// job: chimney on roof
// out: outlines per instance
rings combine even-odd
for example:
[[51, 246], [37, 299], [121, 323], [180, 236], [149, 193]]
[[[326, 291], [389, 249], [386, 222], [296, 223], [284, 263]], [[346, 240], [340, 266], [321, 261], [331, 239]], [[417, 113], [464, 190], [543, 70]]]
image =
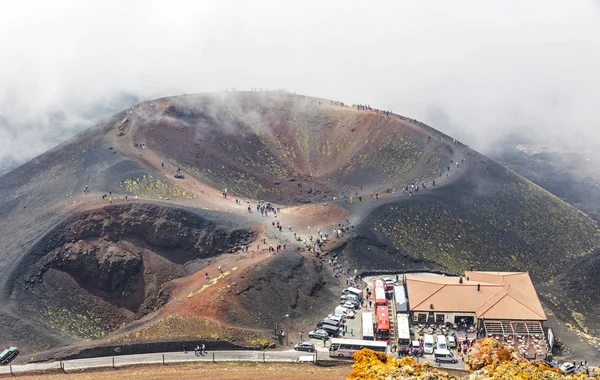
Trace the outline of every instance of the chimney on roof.
[[466, 277], [466, 280], [469, 281], [469, 277]]
[[470, 271], [473, 271], [474, 270], [474, 266], [472, 264], [470, 267]]
[[463, 282], [463, 278], [461, 275], [459, 279], [459, 284], [462, 284]]
[[431, 302], [430, 307], [430, 309], [434, 309], [434, 306]]
[[477, 284], [477, 291], [480, 291], [480, 284]]

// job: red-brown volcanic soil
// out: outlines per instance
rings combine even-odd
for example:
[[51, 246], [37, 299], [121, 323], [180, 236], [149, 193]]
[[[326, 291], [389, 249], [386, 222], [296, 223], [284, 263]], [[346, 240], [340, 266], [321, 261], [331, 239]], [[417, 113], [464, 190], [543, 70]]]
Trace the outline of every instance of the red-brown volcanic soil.
[[[389, 214], [402, 205], [433, 201], [445, 204], [462, 195], [465, 185], [482, 190], [503, 180], [504, 170], [497, 169], [493, 177], [470, 178], [471, 166], [489, 162], [452, 138], [411, 119], [377, 110], [361, 110], [336, 102], [278, 92], [233, 92], [172, 97], [146, 102], [106, 120], [95, 127], [0, 178], [0, 255], [1, 290], [0, 341], [23, 348], [20, 361], [30, 357], [32, 349], [52, 351], [69, 344], [70, 351], [100, 345], [176, 314], [201, 318], [222, 324], [270, 334], [283, 315], [289, 315], [294, 328], [305, 329], [320, 315], [331, 309], [346, 278], [334, 278], [326, 263], [334, 255], [347, 268], [366, 270], [417, 269], [445, 269], [444, 263], [423, 258], [418, 251], [402, 250], [377, 216]], [[317, 238], [319, 230], [330, 235], [317, 259], [310, 237]], [[256, 205], [269, 204], [280, 212], [262, 216]], [[332, 226], [343, 224], [348, 228], [339, 239], [334, 236]], [[411, 196], [401, 190], [413, 183], [422, 189]], [[269, 247], [287, 246], [278, 252], [269, 252]], [[416, 213], [410, 221], [430, 216]], [[272, 224], [278, 222], [284, 227], [279, 231]], [[174, 177], [178, 168], [184, 178]]]

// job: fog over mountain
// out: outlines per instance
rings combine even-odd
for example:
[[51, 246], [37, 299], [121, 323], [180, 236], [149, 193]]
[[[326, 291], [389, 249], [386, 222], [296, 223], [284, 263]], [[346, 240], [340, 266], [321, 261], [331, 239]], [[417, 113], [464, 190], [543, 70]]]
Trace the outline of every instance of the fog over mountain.
[[3, 3], [0, 14], [0, 60], [0, 169], [18, 164], [48, 149], [108, 115], [144, 99], [183, 93], [218, 91], [225, 89], [277, 88], [354, 103], [364, 103], [414, 117], [457, 137], [472, 147], [487, 152], [507, 132], [519, 131], [530, 138], [544, 137], [548, 144], [567, 144], [578, 149], [597, 143], [599, 127], [595, 112], [600, 90], [600, 2], [589, 0], [566, 2], [558, 0], [504, 1], [435, 1], [424, 2], [386, 1], [373, 4], [349, 1], [316, 2], [240, 1], [207, 2], [107, 1], [94, 3], [70, 1], [27, 1]]

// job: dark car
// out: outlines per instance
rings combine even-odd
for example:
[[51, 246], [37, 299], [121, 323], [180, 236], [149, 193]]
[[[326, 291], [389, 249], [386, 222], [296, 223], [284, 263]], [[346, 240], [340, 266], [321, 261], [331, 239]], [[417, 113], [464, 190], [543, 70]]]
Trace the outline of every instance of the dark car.
[[329, 336], [336, 337], [340, 335], [341, 329], [336, 326], [326, 324], [321, 325], [318, 329], [323, 330], [328, 333]]
[[307, 351], [311, 352], [315, 351], [315, 347], [314, 343], [305, 341], [306, 342], [301, 342], [294, 345], [294, 350], [299, 351]]
[[0, 353], [0, 363], [4, 364], [8, 364], [9, 363], [19, 354], [19, 350], [15, 347], [11, 347], [7, 349], [6, 349]]
[[329, 335], [327, 332], [327, 331], [321, 329], [317, 329], [313, 331], [311, 331], [308, 333], [309, 337], [315, 339], [325, 340], [329, 339]]
[[341, 325], [341, 322], [327, 318], [326, 318], [323, 320], [318, 322], [317, 325], [319, 327], [326, 324], [338, 327]]

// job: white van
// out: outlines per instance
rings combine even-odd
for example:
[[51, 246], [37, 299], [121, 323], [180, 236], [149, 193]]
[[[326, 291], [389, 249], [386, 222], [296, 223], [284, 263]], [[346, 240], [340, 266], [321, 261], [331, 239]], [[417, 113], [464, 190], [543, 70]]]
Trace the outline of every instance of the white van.
[[456, 346], [456, 340], [454, 336], [448, 336], [447, 339], [447, 344], [448, 348], [455, 348]]
[[436, 349], [435, 352], [434, 357], [434, 361], [437, 363], [445, 362], [450, 363], [456, 363], [459, 361], [458, 360], [449, 350], [445, 349]]
[[353, 311], [341, 306], [339, 306], [335, 308], [335, 314], [345, 315], [349, 318], [353, 318], [355, 315], [355, 313]]
[[424, 353], [427, 354], [432, 354], [434, 351], [435, 344], [434, 343], [434, 339], [433, 335], [425, 335], [424, 338]]
[[361, 298], [362, 300], [362, 290], [352, 287], [348, 287], [350, 288], [347, 288], [342, 291], [342, 295], [349, 294], [356, 295], [360, 301]]
[[437, 335], [436, 342], [436, 348], [435, 346], [436, 351], [442, 349], [440, 350], [445, 350], [448, 348], [447, 341], [445, 336], [440, 334], [441, 335]]

